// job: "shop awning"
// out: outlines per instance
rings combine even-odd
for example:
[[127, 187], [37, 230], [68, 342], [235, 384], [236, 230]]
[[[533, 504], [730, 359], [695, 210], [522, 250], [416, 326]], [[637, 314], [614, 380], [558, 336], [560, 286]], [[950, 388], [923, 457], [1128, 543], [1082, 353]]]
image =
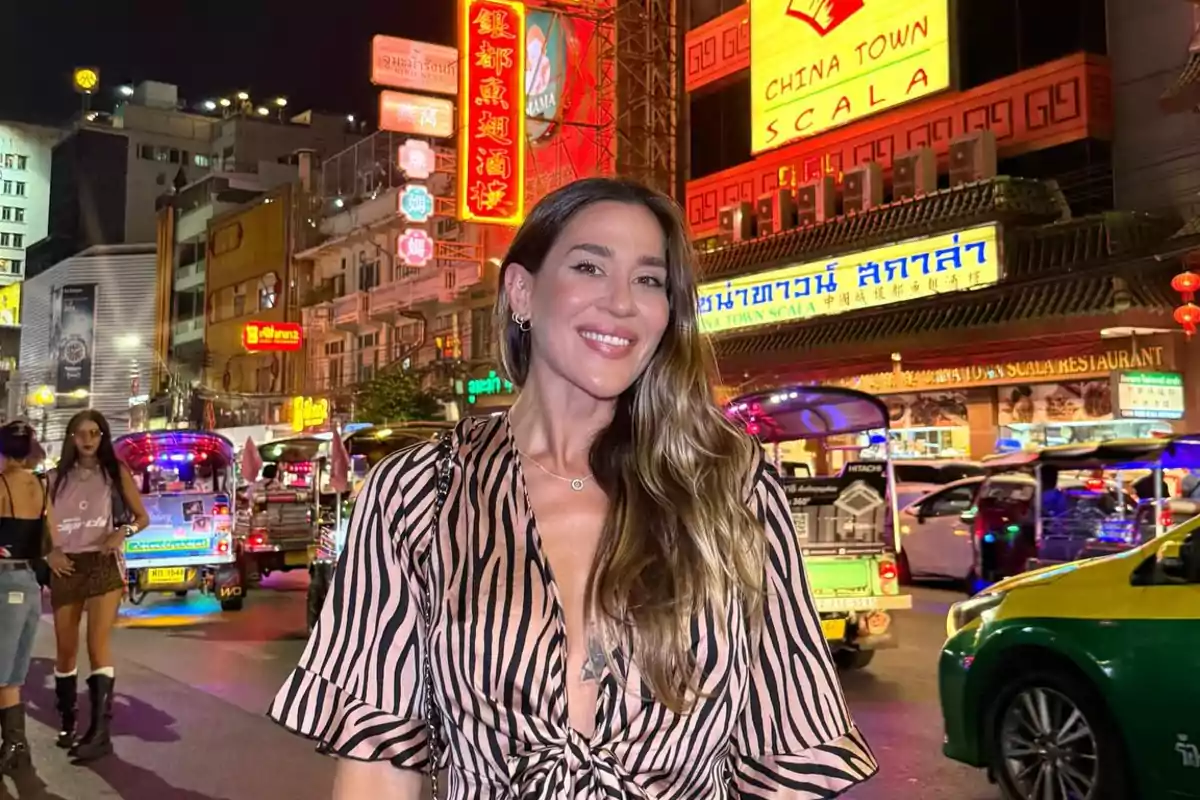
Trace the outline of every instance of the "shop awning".
[[702, 280], [767, 269], [784, 263], [851, 252], [982, 223], [998, 221], [1020, 225], [1043, 224], [1067, 217], [1069, 212], [1061, 195], [1049, 184], [1036, 180], [999, 176], [990, 180], [961, 185], [909, 200], [888, 204], [862, 213], [845, 215], [830, 221], [724, 247], [698, 256], [698, 271]]
[[1065, 278], [1044, 279], [1021, 285], [1001, 285], [990, 289], [945, 296], [932, 301], [907, 303], [884, 312], [806, 321], [768, 329], [760, 328], [718, 338], [714, 342], [718, 356], [724, 359], [783, 352], [801, 359], [805, 353], [828, 348], [851, 353], [860, 345], [883, 343], [898, 347], [902, 341], [933, 335], [945, 341], [966, 342], [963, 332], [1034, 320], [1111, 316], [1137, 309], [1162, 317], [1164, 327], [1172, 326], [1170, 313], [1176, 299], [1169, 285], [1171, 266], [1152, 264], [1150, 268], [1134, 272], [1090, 272]]

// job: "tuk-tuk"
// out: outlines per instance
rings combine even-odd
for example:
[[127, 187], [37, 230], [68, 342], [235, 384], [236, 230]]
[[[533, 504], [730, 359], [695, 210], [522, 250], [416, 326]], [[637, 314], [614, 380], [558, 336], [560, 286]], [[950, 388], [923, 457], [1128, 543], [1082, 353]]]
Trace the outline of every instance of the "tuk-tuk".
[[310, 566], [310, 579], [307, 601], [307, 625], [310, 632], [314, 627], [326, 597], [335, 566], [345, 544], [346, 529], [355, 498], [365, 482], [366, 474], [386, 456], [405, 447], [436, 440], [453, 428], [453, 422], [423, 421], [369, 427], [347, 435], [343, 440], [350, 459], [350, 490], [346, 496], [338, 498], [334, 519], [321, 526], [315, 553]]
[[[775, 465], [790, 505], [805, 566], [824, 633], [839, 668], [860, 669], [872, 662], [876, 649], [895, 646], [891, 611], [912, 608], [912, 597], [901, 593], [897, 560], [900, 544], [893, 522], [897, 515], [894, 477], [888, 451], [889, 409], [873, 395], [841, 387], [793, 386], [738, 397], [729, 405], [726, 413], [765, 446], [772, 446], [768, 456]], [[845, 461], [835, 473], [813, 478], [809, 469], [785, 468], [784, 444], [815, 441], [828, 454], [837, 451]], [[881, 459], [859, 458], [866, 445], [883, 454]], [[860, 434], [869, 434], [868, 445], [857, 443]], [[800, 462], [796, 454], [789, 455], [790, 463]], [[847, 438], [851, 444], [837, 444]]]
[[321, 510], [321, 486], [326, 479], [330, 434], [297, 436], [262, 444], [257, 448], [266, 474], [275, 473], [271, 479], [255, 480], [256, 476], [243, 476], [247, 483], [244, 492], [244, 501], [237, 517], [236, 530], [243, 571], [261, 580], [274, 572], [308, 568], [314, 552]]
[[[1200, 468], [1200, 435], [1190, 434], [1151, 439], [1114, 440], [1051, 447], [1018, 452], [988, 459], [983, 463], [989, 474], [978, 489], [973, 507], [961, 517], [971, 529], [975, 558], [974, 591], [1034, 568], [1049, 566], [1132, 549], [1152, 540], [1200, 512], [1200, 503], [1168, 497], [1164, 474], [1172, 470]], [[1130, 490], [1136, 484], [1141, 491]]]
[[215, 433], [186, 430], [169, 430], [128, 434], [115, 439], [114, 446], [118, 458], [130, 469], [140, 490], [151, 525], [126, 542], [125, 555], [130, 601], [139, 605], [150, 591], [182, 594], [194, 589], [217, 595], [223, 610], [241, 610], [246, 592], [235, 562], [234, 530], [235, 447], [228, 439]]

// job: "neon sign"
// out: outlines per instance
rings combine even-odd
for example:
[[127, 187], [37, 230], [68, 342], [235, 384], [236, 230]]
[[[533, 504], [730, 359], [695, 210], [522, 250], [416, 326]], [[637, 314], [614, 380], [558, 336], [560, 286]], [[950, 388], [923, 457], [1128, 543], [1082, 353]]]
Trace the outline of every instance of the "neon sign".
[[513, 226], [520, 223], [524, 214], [526, 93], [525, 80], [525, 8], [523, 3], [510, 0], [460, 0], [460, 37], [463, 47], [460, 57], [460, 106], [458, 190], [459, 215], [462, 220]]
[[398, 154], [398, 162], [401, 168], [409, 178], [419, 180], [426, 180], [434, 173], [436, 165], [436, 158], [433, 149], [426, 141], [417, 139], [408, 139], [400, 146]]
[[384, 91], [380, 93], [379, 126], [381, 130], [441, 138], [448, 138], [454, 135], [454, 104], [446, 99], [422, 96], [392, 91]]
[[399, 238], [397, 244], [398, 254], [407, 266], [422, 267], [426, 265], [434, 258], [435, 250], [434, 241], [424, 229], [409, 228]]
[[309, 427], [316, 427], [323, 426], [329, 419], [329, 401], [323, 398], [293, 397], [292, 406], [292, 429], [297, 432], [302, 431]]
[[420, 224], [426, 223], [432, 218], [435, 208], [435, 202], [432, 194], [425, 186], [418, 184], [408, 184], [401, 191], [398, 202], [400, 213], [410, 222]]
[[512, 394], [515, 390], [514, 384], [510, 381], [502, 379], [498, 376], [495, 370], [491, 370], [486, 378], [470, 379], [467, 384], [467, 399], [468, 403], [474, 404], [479, 396], [492, 396], [504, 394]]
[[702, 332], [711, 333], [793, 322], [820, 316], [829, 316], [953, 292], [975, 289], [995, 284], [1000, 278], [999, 238], [996, 224], [876, 248], [820, 262], [798, 264], [699, 286], [699, 324]]
[[950, 0], [831, 0], [805, 3], [800, 0], [753, 0], [750, 6], [752, 153], [760, 153], [949, 88], [951, 81]]
[[243, 328], [242, 335], [243, 347], [250, 352], [293, 351], [299, 351], [303, 345], [303, 329], [300, 324], [285, 322], [247, 322]]

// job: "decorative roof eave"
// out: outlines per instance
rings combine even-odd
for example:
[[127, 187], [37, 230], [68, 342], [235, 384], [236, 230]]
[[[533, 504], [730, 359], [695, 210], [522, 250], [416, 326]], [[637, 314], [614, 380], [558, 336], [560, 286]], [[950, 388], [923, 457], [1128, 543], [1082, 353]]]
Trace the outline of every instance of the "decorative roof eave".
[[[993, 331], [1023, 323], [1094, 316], [1112, 321], [1115, 315], [1169, 319], [1174, 300], [1169, 285], [1170, 267], [1146, 258], [1105, 269], [1084, 271], [1068, 276], [1050, 276], [1016, 285], [1004, 284], [976, 291], [954, 293], [924, 301], [909, 302], [880, 311], [823, 318], [715, 336], [712, 344], [724, 365], [751, 357], [758, 361], [771, 354], [809, 358], [835, 357], [877, 348], [899, 349], [947, 345], [949, 337], [963, 343], [962, 331]], [[975, 335], [970, 340], [975, 347]]]
[[971, 225], [995, 222], [1023, 225], [1042, 224], [1069, 217], [1069, 210], [1057, 186], [1051, 182], [1011, 177], [998, 177], [941, 190], [912, 199], [894, 202], [860, 213], [844, 215], [831, 220], [723, 247], [697, 257], [698, 272], [704, 281], [800, 261], [824, 258]]

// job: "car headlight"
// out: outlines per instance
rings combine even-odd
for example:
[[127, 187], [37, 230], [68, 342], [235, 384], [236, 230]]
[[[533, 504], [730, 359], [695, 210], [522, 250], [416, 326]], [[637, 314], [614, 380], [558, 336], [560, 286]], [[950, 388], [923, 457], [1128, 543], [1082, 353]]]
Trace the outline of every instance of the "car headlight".
[[956, 603], [951, 607], [947, 619], [947, 636], [952, 637], [973, 621], [1000, 605], [1006, 594], [1005, 592], [995, 592], [981, 595]]

